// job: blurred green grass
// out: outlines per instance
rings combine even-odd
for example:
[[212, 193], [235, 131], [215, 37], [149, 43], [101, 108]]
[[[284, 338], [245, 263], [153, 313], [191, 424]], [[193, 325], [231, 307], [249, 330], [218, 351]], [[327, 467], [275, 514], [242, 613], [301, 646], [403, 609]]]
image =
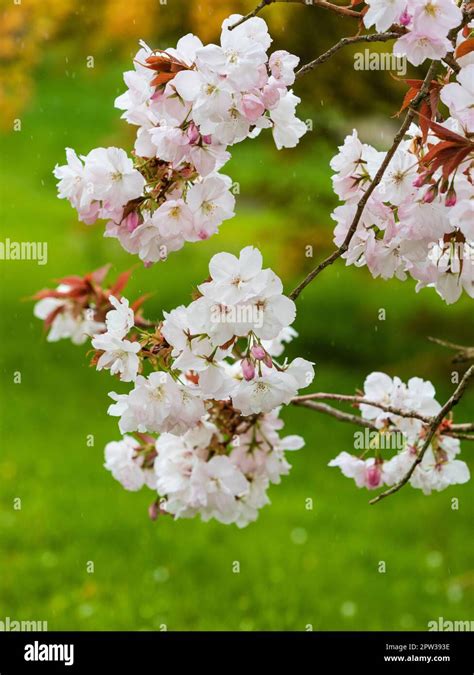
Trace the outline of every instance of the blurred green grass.
[[[22, 117], [22, 130], [1, 136], [2, 162], [0, 167], [2, 239], [48, 241], [49, 264], [42, 267], [33, 262], [0, 262], [2, 308], [2, 431], [0, 457], [0, 618], [48, 620], [50, 630], [159, 629], [263, 630], [346, 629], [425, 629], [432, 618], [471, 619], [473, 614], [474, 556], [471, 545], [474, 508], [471, 485], [458, 486], [427, 498], [410, 488], [373, 508], [366, 504], [370, 495], [326, 465], [332, 456], [352, 447], [354, 429], [303, 410], [285, 410], [288, 431], [306, 436], [306, 448], [290, 455], [293, 472], [271, 491], [272, 505], [263, 510], [258, 521], [244, 530], [194, 521], [147, 520], [150, 492], [126, 493], [102, 467], [104, 443], [119, 436], [116, 419], [106, 417], [107, 392], [121, 386], [88, 368], [85, 350], [67, 343], [47, 344], [26, 297], [66, 273], [83, 273], [110, 261], [115, 275], [133, 263], [114, 241], [103, 239], [100, 226], [90, 228], [78, 223], [69, 205], [56, 199], [52, 167], [63, 162], [65, 145], [84, 153], [96, 145], [131, 145], [132, 134], [112, 107], [113, 97], [122, 90], [121, 63], [97, 73], [72, 62], [63, 72], [59, 55], [56, 67], [39, 74], [37, 97]], [[472, 344], [472, 308], [467, 300], [448, 308], [428, 289], [416, 296], [413, 284], [372, 280], [366, 272], [338, 265], [327, 271], [301, 296], [296, 326], [301, 338], [290, 350], [317, 362], [316, 390], [352, 392], [370, 371], [383, 369], [406, 378], [415, 375], [432, 378], [442, 398], [451, 390], [449, 354], [426, 341], [427, 334]], [[236, 218], [224, 224], [218, 237], [175, 253], [166, 263], [135, 271], [128, 296], [153, 291], [146, 313], [152, 317], [187, 300], [194, 285], [206, 276], [208, 259], [218, 250], [237, 251], [246, 244], [260, 245], [266, 262], [277, 270], [289, 290], [315, 262], [304, 257], [305, 246], [312, 245], [317, 259], [330, 249], [331, 234], [330, 210], [334, 205], [327, 164], [336, 147], [320, 122], [296, 151], [277, 152], [265, 137], [236, 147], [226, 171], [240, 184]], [[471, 401], [460, 405], [457, 419], [467, 419]], [[459, 510], [451, 510], [451, 498], [459, 498]], [[386, 574], [378, 573], [379, 561], [386, 561]], [[472, 470], [471, 447], [463, 450]], [[233, 561], [240, 561], [240, 574], [233, 574]], [[86, 445], [89, 433], [95, 437], [94, 448]], [[13, 509], [14, 498], [23, 500], [19, 511]], [[14, 373], [20, 371], [22, 384], [14, 384]], [[378, 321], [379, 309], [386, 310], [386, 320]], [[94, 562], [94, 574], [87, 573], [87, 562]], [[306, 510], [306, 499], [313, 499], [313, 510]]]

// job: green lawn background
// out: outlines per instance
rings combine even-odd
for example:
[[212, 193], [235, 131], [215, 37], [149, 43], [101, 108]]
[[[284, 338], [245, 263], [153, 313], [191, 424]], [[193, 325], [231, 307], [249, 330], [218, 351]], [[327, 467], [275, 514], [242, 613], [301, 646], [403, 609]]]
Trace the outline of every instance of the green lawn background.
[[[102, 468], [104, 443], [119, 437], [116, 419], [106, 416], [108, 390], [126, 388], [89, 368], [84, 349], [67, 342], [48, 344], [26, 298], [63, 274], [88, 272], [110, 260], [115, 275], [135, 262], [115, 241], [102, 238], [102, 226], [88, 227], [78, 222], [69, 205], [56, 199], [52, 167], [63, 162], [65, 145], [84, 153], [99, 145], [132, 145], [132, 132], [113, 109], [113, 99], [123, 88], [120, 64], [98, 72], [72, 66], [65, 70], [57, 65], [39, 74], [36, 95], [21, 119], [21, 132], [6, 131], [1, 138], [1, 239], [48, 241], [49, 264], [0, 261], [2, 308], [2, 430], [0, 452], [0, 618], [48, 620], [49, 630], [159, 629], [165, 624], [169, 630], [306, 630], [351, 629], [426, 630], [428, 621], [441, 617], [459, 620], [473, 619], [474, 556], [472, 549], [473, 499], [470, 483], [427, 497], [410, 488], [374, 507], [367, 504], [370, 495], [326, 465], [340, 450], [351, 450], [354, 429], [304, 410], [285, 410], [288, 433], [302, 433], [307, 447], [289, 456], [294, 469], [271, 493], [272, 505], [263, 509], [258, 521], [245, 529], [164, 518], [153, 524], [146, 518], [151, 492], [128, 493]], [[256, 244], [289, 290], [331, 246], [331, 210], [336, 202], [331, 192], [328, 162], [343, 137], [317, 108], [306, 110], [315, 125], [296, 151], [277, 152], [267, 137], [232, 148], [233, 159], [224, 169], [240, 185], [235, 218], [223, 224], [220, 234], [207, 242], [189, 246], [149, 270], [137, 267], [128, 291], [130, 298], [151, 290], [155, 295], [146, 305], [146, 316], [159, 318], [162, 310], [187, 302], [193, 286], [206, 276], [208, 259], [220, 249], [237, 253], [244, 245]], [[317, 361], [314, 390], [353, 392], [373, 369], [407, 378], [416, 375], [432, 379], [442, 399], [452, 390], [450, 354], [426, 341], [427, 334], [472, 344], [472, 304], [466, 299], [449, 308], [429, 289], [415, 295], [413, 283], [373, 281], [366, 271], [338, 264], [323, 273], [298, 301], [297, 329], [301, 335], [290, 351]], [[460, 404], [457, 419], [469, 419], [473, 396]], [[464, 457], [474, 470], [471, 446], [464, 444]], [[306, 244], [314, 245], [314, 260], [303, 258]], [[95, 447], [87, 447], [87, 435], [94, 434]], [[14, 498], [21, 498], [22, 510], [13, 509]], [[378, 573], [379, 561], [385, 561], [386, 573]], [[450, 508], [454, 497], [459, 498], [459, 510]], [[386, 320], [378, 320], [379, 309], [386, 310]], [[305, 509], [307, 498], [313, 499], [314, 509]], [[14, 384], [15, 372], [21, 372], [21, 384]], [[94, 573], [87, 573], [88, 561], [94, 562]], [[234, 561], [240, 562], [240, 573], [233, 573]]]

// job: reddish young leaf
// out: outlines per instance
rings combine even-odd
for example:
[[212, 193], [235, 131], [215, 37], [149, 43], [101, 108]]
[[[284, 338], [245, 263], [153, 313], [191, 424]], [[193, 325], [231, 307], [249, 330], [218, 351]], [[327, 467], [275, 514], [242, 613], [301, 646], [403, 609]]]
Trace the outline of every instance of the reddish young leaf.
[[469, 38], [458, 45], [455, 51], [455, 58], [459, 58], [464, 56], [473, 51], [474, 51], [474, 38]]
[[132, 273], [136, 266], [135, 266], [130, 269], [120, 274], [116, 281], [112, 286], [110, 290], [110, 294], [116, 296], [114, 295], [120, 294], [127, 284], [130, 279]]

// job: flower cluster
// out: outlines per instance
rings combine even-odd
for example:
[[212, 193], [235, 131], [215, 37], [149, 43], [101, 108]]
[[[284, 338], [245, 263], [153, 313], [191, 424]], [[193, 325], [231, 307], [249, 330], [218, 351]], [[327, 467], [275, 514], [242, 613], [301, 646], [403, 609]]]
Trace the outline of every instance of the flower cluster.
[[[408, 274], [417, 281], [417, 290], [432, 286], [447, 303], [454, 303], [464, 292], [474, 298], [474, 191], [473, 187], [474, 145], [472, 138], [474, 131], [474, 88], [474, 63], [461, 68], [456, 81], [441, 87], [433, 82], [432, 91], [449, 109], [451, 116], [440, 124], [422, 118], [419, 126], [412, 124], [389, 164], [381, 180], [369, 198], [344, 257], [347, 264], [366, 265], [374, 277], [406, 279]], [[331, 214], [337, 224], [334, 233], [334, 241], [339, 247], [345, 239], [355, 216], [358, 202], [373, 179], [385, 157], [385, 153], [361, 142], [355, 130], [345, 141], [331, 162], [334, 190], [343, 203]]]
[[111, 362], [124, 381], [133, 370], [134, 389], [128, 394], [111, 394], [115, 401], [108, 412], [119, 417], [121, 432], [182, 432], [200, 420], [205, 411], [205, 401], [232, 401], [233, 408], [244, 416], [270, 412], [282, 404], [288, 404], [301, 388], [310, 384], [314, 376], [313, 364], [299, 357], [290, 362], [278, 363], [275, 356], [282, 353], [284, 341], [288, 341], [295, 334], [291, 327], [296, 315], [295, 304], [283, 294], [281, 281], [271, 269], [262, 269], [262, 256], [256, 248], [248, 247], [242, 250], [239, 258], [227, 253], [215, 254], [209, 265], [210, 279], [198, 287], [199, 297], [186, 307], [181, 306], [164, 315], [164, 320], [155, 330], [140, 337], [142, 359], [152, 363], [154, 371], [146, 377], [138, 374], [134, 353], [122, 334], [122, 347], [115, 342], [115, 335], [99, 336], [92, 345], [105, 350], [99, 359], [104, 368]]
[[[109, 270], [108, 265], [83, 276], [69, 276], [59, 280], [59, 285], [54, 289], [45, 289], [37, 293], [33, 299], [37, 300], [34, 309], [34, 315], [43, 321], [47, 334], [47, 341], [54, 342], [64, 339], [69, 339], [76, 345], [84, 344], [91, 337], [110, 330], [110, 326], [118, 326], [114, 319], [115, 315], [113, 308], [118, 308], [120, 295], [130, 276], [129, 272], [120, 276], [110, 288], [103, 288], [102, 284]], [[139, 298], [134, 304], [135, 316], [134, 321], [138, 326], [147, 325], [139, 310], [144, 298]]]
[[162, 433], [157, 439], [145, 434], [125, 435], [121, 441], [108, 443], [105, 449], [105, 466], [125, 489], [136, 491], [145, 485], [159, 495], [150, 506], [150, 515], [153, 520], [160, 514], [170, 514], [176, 518], [190, 518], [199, 514], [204, 522], [213, 518], [224, 524], [234, 523], [240, 528], [257, 519], [259, 509], [269, 503], [268, 490], [271, 484], [279, 483], [282, 475], [287, 475], [291, 467], [285, 457], [285, 450], [297, 450], [304, 445], [303, 439], [297, 435], [281, 437], [279, 432], [284, 426], [277, 409], [267, 414], [246, 418], [237, 414], [230, 404], [224, 403], [213, 408], [197, 423], [182, 434]]
[[[219, 253], [212, 258], [209, 265], [210, 279], [198, 287], [199, 297], [186, 307], [181, 306], [164, 315], [164, 320], [151, 332], [142, 331], [130, 341], [124, 337], [134, 331], [128, 305], [124, 301], [106, 316], [108, 332], [92, 340], [93, 347], [102, 351], [96, 367], [109, 368], [124, 381], [134, 380], [134, 388], [127, 394], [110, 393], [113, 400], [109, 413], [120, 418], [119, 427], [124, 437], [122, 441], [110, 443], [106, 448], [106, 467], [128, 489], [135, 490], [147, 485], [157, 491], [159, 497], [150, 510], [153, 516], [165, 512], [177, 518], [200, 514], [203, 520], [214, 519], [243, 526], [257, 517], [258, 509], [268, 503], [267, 488], [290, 470], [283, 451], [299, 449], [303, 444], [302, 438], [294, 436], [281, 438], [278, 432], [284, 424], [278, 417], [281, 404], [288, 404], [301, 387], [308, 385], [314, 377], [312, 363], [300, 358], [278, 364], [276, 355], [282, 355], [283, 344], [297, 335], [290, 325], [295, 319], [295, 304], [283, 295], [281, 282], [271, 269], [262, 269], [262, 256], [256, 248], [248, 247], [241, 251], [239, 258], [227, 253]], [[146, 364], [153, 370], [146, 376], [142, 373]], [[149, 434], [160, 434], [156, 440]]]
[[375, 26], [377, 30], [382, 32], [394, 27], [398, 28], [402, 34], [397, 40], [394, 46], [394, 53], [401, 56], [405, 56], [413, 65], [418, 66], [427, 59], [440, 60], [449, 52], [454, 51], [450, 39], [450, 31], [460, 26], [463, 18], [461, 10], [455, 0], [365, 0], [368, 7], [363, 19], [366, 27]]
[[118, 238], [125, 251], [138, 255], [147, 265], [162, 260], [188, 242], [201, 241], [216, 233], [220, 224], [234, 215], [234, 198], [231, 179], [218, 171], [230, 158], [227, 147], [259, 133], [262, 129], [271, 128], [277, 148], [294, 147], [306, 130], [306, 125], [294, 115], [299, 100], [289, 88], [295, 80], [294, 70], [300, 59], [283, 50], [267, 55], [271, 41], [266, 24], [261, 18], [256, 17], [233, 29], [228, 28], [241, 17], [234, 14], [223, 22], [220, 45], [205, 45], [192, 33], [182, 37], [175, 48], [153, 50], [143, 43], [134, 60], [134, 70], [125, 73], [126, 92], [117, 98], [116, 106], [123, 111], [122, 117], [138, 128], [132, 160], [122, 148], [96, 148], [87, 155], [78, 157], [72, 149], [67, 150], [67, 165], [55, 167], [59, 197], [68, 199], [85, 223], [90, 224], [100, 218], [108, 220], [105, 236]]
[[64, 312], [79, 316], [85, 311], [94, 311], [96, 333], [91, 340], [94, 351], [92, 363], [134, 386], [128, 393], [112, 393], [109, 414], [119, 417], [119, 427], [124, 439], [106, 445], [106, 466], [127, 490], [137, 490], [146, 485], [159, 493], [150, 513], [167, 512], [177, 517], [189, 517], [199, 513], [205, 521], [211, 518], [242, 526], [255, 519], [259, 508], [268, 503], [267, 489], [290, 470], [284, 452], [302, 447], [304, 441], [297, 436], [279, 437], [283, 424], [279, 416], [281, 404], [288, 404], [300, 389], [310, 384], [314, 376], [313, 364], [305, 359], [281, 360], [285, 344], [297, 335], [292, 326], [296, 313], [294, 302], [284, 295], [281, 281], [272, 270], [262, 268], [262, 256], [256, 248], [246, 247], [237, 257], [227, 253], [216, 254], [210, 261], [208, 279], [198, 287], [196, 300], [164, 314], [164, 320], [155, 326], [134, 313], [141, 300], [131, 304], [118, 294], [126, 282], [124, 275], [111, 289], [104, 290], [99, 286], [106, 269], [83, 278], [67, 278], [71, 287], [63, 300], [63, 290], [41, 292], [35, 311], [51, 328], [59, 315], [52, 316], [53, 308], [42, 309], [41, 303], [56, 301], [59, 294]]
[[[354, 479], [357, 486], [375, 490], [383, 485], [392, 486], [400, 482], [410, 470], [417, 458], [424, 441], [425, 426], [422, 420], [416, 417], [407, 417], [385, 411], [373, 405], [360, 404], [360, 409], [363, 419], [370, 421], [380, 430], [380, 434], [365, 452], [375, 450], [375, 456], [367, 458], [355, 456], [347, 452], [341, 453], [328, 464], [339, 467], [344, 475]], [[456, 458], [460, 451], [460, 440], [440, 432], [449, 428], [449, 420], [445, 420], [409, 480], [412, 486], [420, 489], [427, 495], [434, 491], [442, 491], [450, 485], [466, 483], [470, 478], [468, 465]], [[411, 378], [406, 385], [397, 377], [391, 378], [385, 373], [373, 372], [366, 379], [364, 386], [364, 398], [372, 404], [378, 404], [400, 411], [409, 412], [427, 418], [437, 414], [442, 408], [435, 398], [435, 390], [432, 384], [417, 377]], [[389, 458], [383, 458], [381, 447], [388, 445], [381, 442], [382, 437], [395, 433], [402, 435], [403, 445], [396, 454]]]

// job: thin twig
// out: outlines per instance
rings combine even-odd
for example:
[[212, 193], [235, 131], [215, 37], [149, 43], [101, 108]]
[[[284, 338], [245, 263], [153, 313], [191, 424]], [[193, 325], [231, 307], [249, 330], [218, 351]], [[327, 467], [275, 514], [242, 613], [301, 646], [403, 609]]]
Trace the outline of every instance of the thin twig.
[[438, 338], [432, 337], [428, 337], [428, 341], [429, 340], [434, 343], [453, 350], [457, 351], [452, 360], [453, 364], [454, 363], [469, 361], [474, 359], [474, 347], [469, 347], [457, 344], [442, 340]]
[[256, 16], [267, 6], [274, 3], [277, 0], [262, 0], [255, 8], [255, 9], [250, 12], [246, 15], [230, 26], [229, 27], [229, 31], [234, 29], [248, 20]]
[[465, 432], [473, 432], [474, 430], [474, 423], [460, 423], [456, 424], [452, 424], [450, 428], [454, 431]]
[[348, 45], [363, 42], [385, 42], [390, 40], [399, 38], [400, 34], [396, 32], [388, 32], [386, 33], [377, 33], [366, 35], [357, 35], [343, 38], [329, 49], [314, 60], [302, 66], [296, 73], [296, 78], [300, 77], [314, 69], [328, 60], [338, 51]]
[[360, 426], [375, 430], [378, 430], [374, 423], [359, 416], [354, 414], [346, 413], [324, 403], [319, 403], [308, 400], [300, 400], [297, 398], [292, 400], [292, 403], [299, 406], [308, 408], [331, 416], [341, 421], [351, 423]]
[[306, 6], [320, 7], [346, 17], [361, 19], [361, 13], [348, 7], [336, 5], [326, 0], [298, 0], [261, 0], [261, 2], [250, 12], [229, 27], [230, 31], [252, 18], [256, 16], [267, 6], [278, 3], [295, 4], [303, 4]]
[[358, 406], [362, 404], [377, 408], [381, 410], [401, 417], [410, 418], [415, 418], [427, 424], [432, 423], [432, 417], [425, 416], [415, 411], [410, 411], [398, 408], [393, 406], [371, 401], [359, 396], [337, 394], [335, 393], [327, 393], [320, 392], [297, 397], [292, 400], [293, 403], [297, 403], [310, 400], [334, 400], [342, 402], [347, 402]]
[[459, 401], [462, 397], [468, 385], [469, 381], [474, 375], [474, 366], [471, 366], [465, 373], [455, 391], [442, 407], [438, 414], [434, 417], [432, 422], [428, 429], [424, 442], [415, 460], [409, 470], [399, 482], [387, 490], [381, 493], [368, 502], [373, 505], [386, 497], [399, 491], [410, 479], [418, 465], [422, 462], [424, 456], [436, 432], [446, 416]]
[[[325, 403], [317, 402], [323, 400], [334, 400], [359, 404], [362, 403], [373, 406], [385, 411], [391, 412], [399, 416], [418, 419], [427, 425], [432, 423], [433, 418], [424, 416], [414, 412], [406, 411], [378, 403], [371, 402], [356, 396], [343, 395], [337, 394], [318, 393], [296, 397], [292, 399], [291, 403], [300, 407], [305, 407], [313, 410], [333, 417], [341, 421], [364, 427], [378, 431], [380, 430], [375, 423], [360, 416], [342, 411], [331, 406]], [[448, 436], [464, 440], [474, 441], [474, 435], [465, 432], [474, 431], [474, 424], [470, 423], [461, 423], [457, 424], [452, 424], [442, 430], [442, 435]]]
[[327, 258], [317, 265], [290, 294], [290, 298], [294, 300], [299, 296], [302, 291], [319, 273], [338, 259], [347, 251], [352, 238], [355, 233], [365, 207], [371, 195], [380, 182], [391, 160], [395, 154], [409, 127], [417, 111], [418, 107], [429, 91], [429, 87], [437, 66], [437, 62], [433, 61], [430, 66], [419, 91], [417, 95], [413, 100], [410, 106], [403, 122], [399, 130], [395, 136], [393, 142], [376, 174], [358, 203], [356, 212], [343, 243]]

